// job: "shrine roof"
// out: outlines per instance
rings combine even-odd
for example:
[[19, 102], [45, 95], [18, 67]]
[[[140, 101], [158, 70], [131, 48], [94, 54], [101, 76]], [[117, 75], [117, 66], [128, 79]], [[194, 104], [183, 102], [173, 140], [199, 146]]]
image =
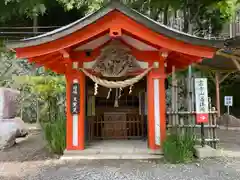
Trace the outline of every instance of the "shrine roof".
[[238, 69], [236, 65], [233, 61], [232, 58], [234, 58], [238, 60], [240, 63], [240, 51], [238, 50], [233, 50], [229, 49], [225, 50], [224, 49], [220, 50], [215, 54], [213, 58], [204, 58], [200, 64], [198, 64], [212, 70], [225, 71], [237, 71]]
[[207, 68], [212, 70], [225, 71], [236, 71], [237, 69], [236, 65], [235, 65], [231, 59], [232, 58], [227, 58], [223, 56], [219, 55], [215, 55], [212, 59], [207, 58], [202, 60], [202, 62], [198, 65], [203, 66]]
[[201, 65], [205, 67], [213, 70], [224, 71], [238, 71], [238, 69], [236, 65], [233, 61], [232, 58], [234, 58], [238, 60], [240, 63], [240, 37], [238, 36], [225, 40], [225, 48], [220, 49], [214, 56], [213, 58], [204, 58], [202, 62], [198, 65]]
[[235, 37], [225, 40], [225, 46], [229, 47], [230, 48], [239, 48], [240, 46], [240, 36], [235, 36]]
[[111, 1], [108, 5], [89, 15], [70, 24], [42, 35], [37, 36], [17, 41], [8, 42], [7, 47], [11, 49], [28, 47], [35, 46], [53, 41], [61, 38], [71, 34], [93, 23], [102, 17], [106, 15], [112, 11], [117, 10], [139, 23], [144, 25], [153, 31], [163, 35], [167, 37], [181, 41], [185, 43], [196, 45], [203, 46], [218, 48], [224, 48], [224, 41], [220, 40], [211, 40], [202, 38], [184, 33], [166, 26], [158, 22], [153, 20], [146, 16], [126, 6], [119, 2], [115, 1]]

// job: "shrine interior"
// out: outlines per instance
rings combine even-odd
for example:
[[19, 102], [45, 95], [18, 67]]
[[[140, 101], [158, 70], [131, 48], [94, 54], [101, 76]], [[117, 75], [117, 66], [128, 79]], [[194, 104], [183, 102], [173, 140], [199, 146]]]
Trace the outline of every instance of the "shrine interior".
[[[88, 140], [95, 140], [118, 139], [147, 139], [147, 126], [146, 122], [147, 118], [145, 94], [146, 94], [146, 78], [141, 80], [133, 86], [124, 88], [122, 90], [118, 89], [109, 89], [98, 85], [97, 91], [97, 95], [94, 95], [95, 89], [95, 84], [89, 77], [86, 81], [87, 85], [87, 97], [86, 101], [87, 113], [88, 135], [87, 133]], [[122, 80], [130, 78], [128, 77], [124, 77], [120, 78], [108, 78], [108, 80]]]

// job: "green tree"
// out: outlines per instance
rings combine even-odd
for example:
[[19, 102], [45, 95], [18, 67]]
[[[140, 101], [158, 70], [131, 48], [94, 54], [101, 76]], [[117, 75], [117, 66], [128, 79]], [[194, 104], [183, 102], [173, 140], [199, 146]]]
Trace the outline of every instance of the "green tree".
[[[181, 10], [183, 14], [183, 20], [184, 24], [183, 29], [184, 32], [192, 33], [203, 36], [207, 32], [213, 34], [219, 34], [222, 28], [222, 25], [228, 21], [233, 15], [233, 13], [239, 0], [160, 0], [122, 0], [122, 2], [142, 13], [149, 16], [153, 19], [158, 21], [160, 17], [163, 17], [162, 22], [167, 25], [169, 17], [174, 15], [176, 11]], [[56, 20], [66, 17], [67, 13], [57, 13], [61, 11], [55, 10], [61, 5], [66, 11], [70, 12], [68, 20], [61, 21], [68, 23], [83, 16], [84, 14], [92, 12], [98, 9], [108, 2], [110, 0], [90, 0], [86, 1], [82, 0], [55, 0], [51, 1], [45, 0], [20, 0], [22, 1], [14, 0], [6, 0], [1, 2], [0, 3], [0, 22], [9, 19], [14, 16], [19, 18], [23, 17], [32, 17], [37, 14], [38, 16], [43, 15], [46, 17], [48, 13], [48, 16], [49, 21], [53, 17], [58, 17]], [[50, 24], [46, 21], [39, 20], [41, 23], [49, 25], [61, 25], [64, 24], [58, 21], [54, 24], [52, 20]], [[65, 14], [62, 17], [61, 14]]]
[[38, 25], [45, 26], [60, 26], [68, 24], [82, 17], [86, 14], [87, 6], [82, 6], [78, 8], [73, 8], [67, 12], [65, 6], [57, 0], [29, 0], [6, 0], [5, 2], [3, 1], [0, 2], [0, 26], [33, 26], [33, 18], [37, 16], [38, 18]]
[[[162, 22], [167, 25], [169, 17], [175, 15], [176, 11], [181, 10], [183, 14], [183, 32], [193, 33], [200, 36], [204, 36], [207, 32], [215, 35], [219, 34], [222, 29], [223, 24], [230, 20], [233, 15], [237, 3], [237, 0], [160, 0], [122, 0], [122, 2], [157, 21], [159, 20], [160, 15], [163, 15], [163, 19]], [[70, 1], [66, 0], [57, 0], [68, 10], [69, 10], [75, 7], [79, 8], [83, 6], [88, 6], [88, 12], [94, 11], [104, 5], [109, 0], [91, 0], [87, 1], [79, 0], [74, 0]]]

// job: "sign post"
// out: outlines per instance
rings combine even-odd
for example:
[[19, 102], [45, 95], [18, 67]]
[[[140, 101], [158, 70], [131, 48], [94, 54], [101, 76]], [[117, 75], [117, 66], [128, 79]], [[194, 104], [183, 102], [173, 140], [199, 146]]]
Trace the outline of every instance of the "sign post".
[[197, 124], [201, 124], [201, 135], [202, 143], [201, 141], [202, 146], [205, 146], [204, 129], [204, 123], [208, 123], [209, 114], [208, 99], [207, 81], [207, 78], [195, 78], [195, 95], [196, 113], [196, 122]]
[[224, 105], [227, 106], [227, 113], [229, 116], [230, 112], [230, 106], [233, 106], [233, 97], [231, 96], [225, 96], [224, 99]]
[[[229, 116], [230, 112], [230, 106], [233, 106], [233, 96], [225, 96], [224, 99], [224, 105], [227, 106], [227, 113]], [[227, 128], [228, 130], [229, 121], [228, 123], [229, 119], [228, 117], [227, 120]]]

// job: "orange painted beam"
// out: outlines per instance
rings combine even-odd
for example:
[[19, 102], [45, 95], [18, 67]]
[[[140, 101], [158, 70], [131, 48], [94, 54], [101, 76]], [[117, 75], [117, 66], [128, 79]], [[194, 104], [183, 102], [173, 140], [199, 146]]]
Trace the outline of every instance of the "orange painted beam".
[[[91, 56], [87, 56], [85, 51], [76, 51], [71, 53], [71, 57], [72, 61], [85, 62], [89, 62], [94, 61], [99, 55], [100, 57], [101, 51], [98, 49], [91, 51]], [[134, 49], [130, 52], [135, 58], [140, 61], [151, 62], [156, 61], [159, 56], [159, 52], [155, 51], [142, 51], [135, 49]]]
[[[90, 28], [96, 24], [88, 25], [91, 27], [88, 27], [84, 28], [84, 31], [78, 31], [70, 35], [63, 38], [61, 38], [51, 42], [35, 46], [15, 49], [18, 58], [27, 58], [44, 55], [56, 52], [58, 52], [64, 49], [84, 44], [97, 38], [108, 33], [109, 29], [106, 24], [101, 23], [100, 27]], [[95, 28], [97, 29], [99, 30], [95, 30]]]
[[58, 56], [59, 57], [51, 59], [47, 59], [44, 61], [35, 61], [33, 62], [38, 63], [44, 66], [48, 66], [51, 65], [57, 67], [65, 64], [67, 62], [63, 60], [65, 59], [62, 59], [62, 58]]
[[53, 59], [46, 62], [41, 62], [44, 66], [47, 65], [45, 66], [50, 65], [55, 65], [57, 67], [63, 65], [65, 65], [66, 62], [67, 61], [61, 58], [56, 58], [58, 59]]
[[56, 58], [62, 57], [59, 55], [61, 54], [56, 53], [54, 53], [50, 54], [41, 56], [33, 57], [34, 58], [29, 58], [29, 61], [32, 62], [46, 62], [50, 60], [48, 59], [53, 60]]
[[213, 48], [188, 44], [184, 42], [169, 38], [157, 33], [138, 23], [133, 20], [125, 15], [119, 12], [116, 13], [119, 15], [117, 15], [119, 23], [117, 24], [121, 25], [124, 24], [124, 26], [122, 26], [123, 30], [123, 34], [124, 33], [144, 42], [147, 43], [152, 46], [160, 48], [161, 47], [166, 48], [170, 50], [192, 55], [211, 58], [214, 54], [216, 50], [217, 49]]
[[34, 62], [35, 64], [41, 67], [45, 67], [47, 69], [52, 70], [52, 71], [60, 74], [64, 74], [66, 69], [64, 65], [63, 67], [63, 64], [59, 64], [58, 67], [55, 63], [51, 64], [45, 64], [41, 62]]
[[71, 52], [71, 57], [72, 61], [77, 62], [90, 62], [95, 60], [100, 54], [100, 50], [93, 50], [92, 52], [91, 50], [90, 56], [87, 56], [85, 51], [75, 51]]
[[[171, 52], [168, 57], [166, 61], [167, 61], [169, 67], [170, 66], [174, 66], [178, 69], [182, 69], [180, 68], [186, 67], [191, 64], [194, 63], [196, 63], [201, 62], [202, 58], [200, 57], [187, 55], [180, 53], [175, 52]], [[169, 70], [171, 70], [170, 68]]]
[[59, 53], [53, 53], [51, 54], [38, 57], [31, 58], [31, 62], [34, 63], [38, 64], [47, 68], [48, 69], [53, 71], [57, 73], [63, 74], [65, 71], [65, 64], [70, 62], [68, 60], [68, 59], [61, 57], [63, 56]]
[[123, 45], [124, 45], [131, 49], [131, 54], [137, 58], [135, 59], [138, 59], [140, 61], [152, 62], [158, 60], [160, 51], [161, 50], [157, 51], [144, 51], [140, 50], [125, 42], [124, 40], [120, 39], [119, 39]]
[[173, 66], [177, 68], [175, 69], [181, 69], [186, 67], [190, 64], [183, 64], [175, 61], [173, 62], [169, 61], [167, 66], [167, 70], [170, 71], [171, 71], [171, 67]]

